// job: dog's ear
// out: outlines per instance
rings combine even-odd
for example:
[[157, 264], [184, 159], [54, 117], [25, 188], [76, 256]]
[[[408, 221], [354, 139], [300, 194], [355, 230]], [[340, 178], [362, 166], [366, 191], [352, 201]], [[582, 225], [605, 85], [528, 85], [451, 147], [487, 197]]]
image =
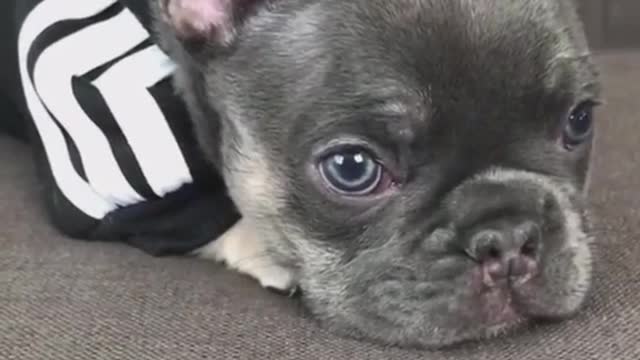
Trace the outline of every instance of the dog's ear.
[[216, 47], [227, 47], [231, 45], [243, 23], [255, 12], [258, 6], [263, 5], [270, 0], [155, 0], [160, 2], [161, 17], [170, 27], [180, 41], [191, 44], [205, 44]]

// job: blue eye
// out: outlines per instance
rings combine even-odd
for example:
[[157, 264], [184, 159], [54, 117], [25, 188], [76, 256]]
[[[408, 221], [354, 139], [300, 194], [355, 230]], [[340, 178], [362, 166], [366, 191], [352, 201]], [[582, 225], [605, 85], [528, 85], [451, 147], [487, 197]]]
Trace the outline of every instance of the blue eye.
[[570, 115], [565, 124], [563, 131], [563, 142], [566, 149], [571, 149], [589, 140], [593, 132], [593, 104], [589, 102], [584, 103], [579, 105]]
[[320, 171], [324, 181], [334, 190], [342, 194], [352, 196], [362, 196], [369, 195], [375, 192], [380, 184], [383, 177], [383, 170], [381, 165], [373, 159], [369, 153], [362, 149], [352, 149], [348, 150], [342, 150], [331, 154], [323, 159], [320, 163]]

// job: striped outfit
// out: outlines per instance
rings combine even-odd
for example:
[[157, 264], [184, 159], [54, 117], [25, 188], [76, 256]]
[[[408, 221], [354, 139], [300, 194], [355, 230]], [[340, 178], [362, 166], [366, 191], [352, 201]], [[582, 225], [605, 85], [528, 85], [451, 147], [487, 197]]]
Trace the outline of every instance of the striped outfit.
[[2, 59], [0, 104], [6, 111], [0, 127], [29, 140], [35, 148], [37, 163], [45, 189], [44, 196], [53, 221], [62, 231], [76, 238], [124, 241], [151, 253], [160, 255], [188, 253], [209, 242], [233, 224], [238, 216], [219, 176], [209, 168], [196, 146], [185, 106], [174, 93], [170, 77], [175, 66], [151, 37], [148, 0], [6, 0], [0, 21]]

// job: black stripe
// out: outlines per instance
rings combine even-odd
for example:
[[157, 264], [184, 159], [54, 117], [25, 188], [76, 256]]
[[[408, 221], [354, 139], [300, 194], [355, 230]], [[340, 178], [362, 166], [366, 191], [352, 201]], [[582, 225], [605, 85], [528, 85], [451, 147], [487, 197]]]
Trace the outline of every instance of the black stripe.
[[[61, 125], [59, 121], [47, 107], [44, 103], [42, 105], [56, 125], [62, 133], [69, 155], [71, 161], [74, 168], [80, 177], [86, 181], [88, 181], [86, 174], [79, 151], [75, 143], [65, 128]], [[37, 143], [42, 143], [42, 140], [39, 131], [35, 131], [35, 135], [37, 135]], [[34, 130], [36, 129], [34, 125]]]
[[[65, 128], [55, 119], [56, 124], [61, 131], [63, 135], [68, 151], [70, 155], [70, 159], [74, 168], [80, 177], [88, 183], [88, 180], [80, 155], [79, 151], [76, 145], [70, 136]], [[49, 111], [49, 115], [54, 119], [56, 118]]]
[[173, 134], [184, 157], [193, 179], [195, 183], [207, 187], [214, 187], [224, 186], [220, 177], [213, 170], [213, 168], [203, 155], [195, 138], [193, 126], [190, 120], [190, 116], [183, 101], [177, 96], [172, 84], [172, 80], [170, 77], [161, 81], [149, 89], [151, 94], [165, 115], [168, 124]]
[[80, 105], [86, 113], [100, 129], [107, 139], [115, 157], [125, 177], [132, 187], [142, 196], [147, 199], [151, 199], [158, 198], [148, 183], [126, 138], [114, 116], [105, 101], [102, 95], [94, 85], [85, 79], [80, 77], [74, 77], [72, 80], [72, 86], [74, 94]]
[[[91, 17], [80, 19], [65, 20], [51, 25], [41, 33], [38, 36], [31, 45], [27, 58], [27, 69], [33, 83], [33, 71], [38, 58], [49, 46], [72, 34], [97, 23], [108, 20], [116, 16], [122, 12], [125, 8], [121, 4], [117, 2], [100, 13]], [[103, 46], [101, 43], [96, 46]], [[68, 56], [74, 56], [72, 53]]]

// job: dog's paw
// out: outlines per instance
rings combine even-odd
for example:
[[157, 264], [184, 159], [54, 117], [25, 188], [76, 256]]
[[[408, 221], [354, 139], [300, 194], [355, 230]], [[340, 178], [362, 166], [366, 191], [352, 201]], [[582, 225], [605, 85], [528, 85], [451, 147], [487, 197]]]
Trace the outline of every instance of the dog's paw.
[[196, 255], [202, 258], [222, 262], [232, 269], [256, 279], [262, 287], [277, 293], [291, 295], [295, 294], [297, 285], [292, 271], [276, 263], [268, 252], [264, 242], [259, 236], [250, 222], [243, 218], [220, 237], [197, 251]]

